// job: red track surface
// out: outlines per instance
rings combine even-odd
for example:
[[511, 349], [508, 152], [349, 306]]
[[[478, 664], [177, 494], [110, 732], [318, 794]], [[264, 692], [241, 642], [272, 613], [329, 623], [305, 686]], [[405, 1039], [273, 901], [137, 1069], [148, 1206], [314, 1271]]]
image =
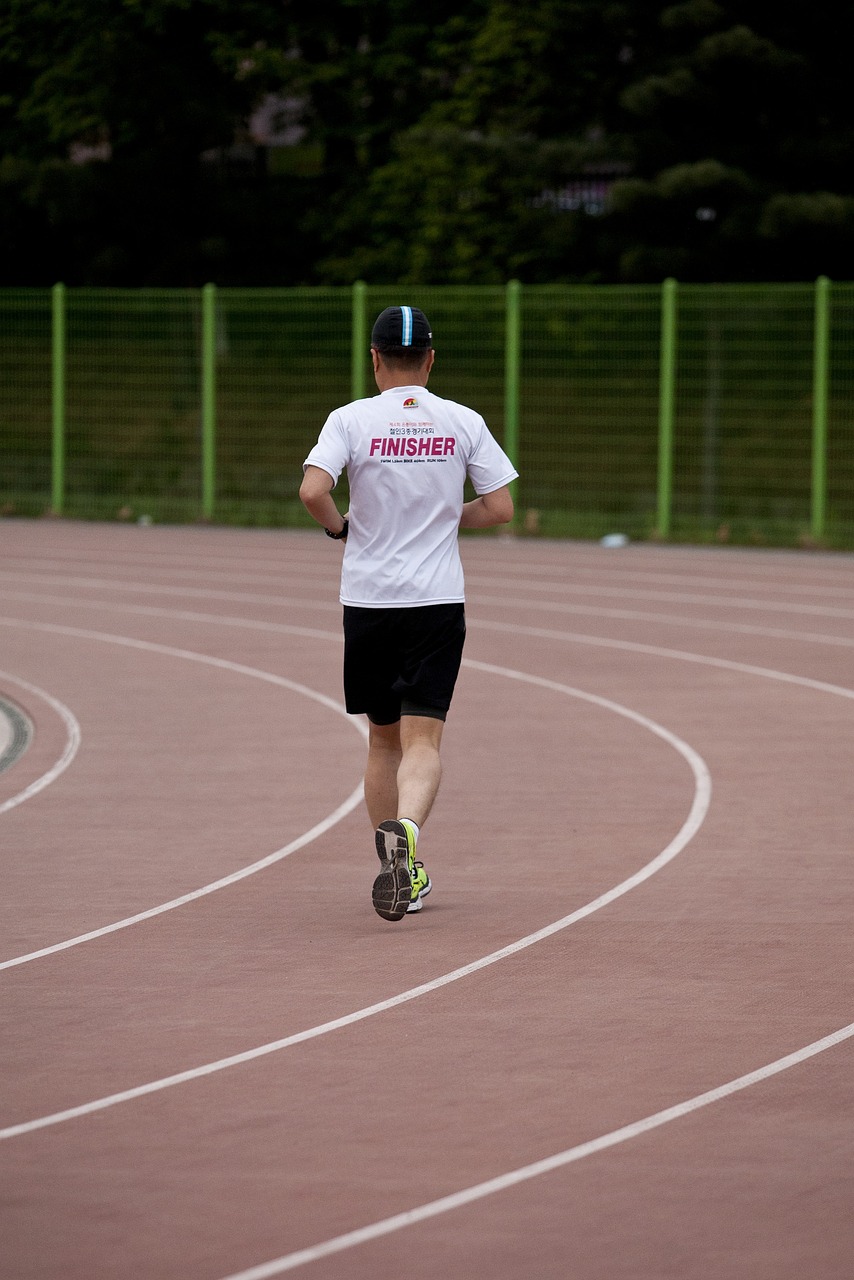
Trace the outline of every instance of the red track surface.
[[372, 912], [373, 841], [358, 795], [364, 747], [358, 724], [342, 714], [338, 548], [315, 534], [5, 521], [0, 526], [0, 693], [36, 725], [31, 747], [0, 776], [2, 1061], [0, 1223], [3, 1280], [216, 1279], [298, 1273], [324, 1280], [528, 1280], [849, 1279], [854, 1272], [854, 998], [852, 994], [854, 683], [854, 563], [849, 556], [643, 546], [615, 549], [484, 536], [464, 540], [470, 619], [465, 666], [445, 735], [443, 789], [419, 847], [436, 887], [421, 913], [392, 926]]

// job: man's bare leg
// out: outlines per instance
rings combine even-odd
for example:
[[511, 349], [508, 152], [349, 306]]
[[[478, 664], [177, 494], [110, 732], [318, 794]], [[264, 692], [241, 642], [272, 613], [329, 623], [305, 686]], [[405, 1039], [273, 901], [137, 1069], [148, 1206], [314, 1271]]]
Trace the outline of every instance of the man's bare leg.
[[397, 817], [409, 819], [421, 828], [429, 815], [439, 789], [442, 773], [440, 755], [440, 745], [445, 722], [432, 717], [403, 715], [400, 722], [401, 761], [397, 773]]
[[[444, 723], [432, 717], [404, 715], [397, 726], [372, 726], [365, 788], [369, 814], [376, 827], [376, 846], [383, 868], [374, 883], [373, 902], [378, 914], [389, 920], [399, 920], [405, 914], [419, 910], [433, 886], [421, 862], [413, 862], [418, 831], [429, 815], [441, 781], [440, 747]], [[381, 804], [390, 805], [393, 798], [396, 806], [386, 808], [386, 818], [377, 820]], [[395, 757], [399, 760], [392, 786], [392, 768]]]
[[369, 749], [364, 781], [366, 806], [371, 824], [375, 828], [385, 819], [398, 814], [398, 788], [397, 777], [402, 755], [399, 721], [389, 725], [369, 725]]
[[406, 817], [421, 827], [428, 817], [439, 788], [441, 776], [440, 744], [445, 723], [432, 717], [404, 716], [393, 725], [370, 725], [368, 757], [365, 774], [365, 798], [370, 820], [375, 829], [383, 819]]

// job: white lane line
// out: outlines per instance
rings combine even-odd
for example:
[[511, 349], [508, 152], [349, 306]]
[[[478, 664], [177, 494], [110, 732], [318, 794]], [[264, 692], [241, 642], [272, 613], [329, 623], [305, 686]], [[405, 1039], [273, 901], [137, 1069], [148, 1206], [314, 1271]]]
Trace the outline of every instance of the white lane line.
[[688, 764], [694, 777], [694, 794], [688, 815], [677, 834], [659, 854], [633, 875], [567, 916], [470, 963], [395, 996], [330, 1021], [258, 1047], [58, 1112], [0, 1129], [0, 1140], [16, 1137], [69, 1120], [85, 1116], [106, 1108], [234, 1067], [343, 1028], [432, 992], [519, 953], [598, 911], [650, 878], [677, 856], [699, 830], [708, 810], [711, 797], [711, 779], [705, 762], [692, 747], [663, 726], [633, 710], [611, 700], [524, 672], [484, 663], [467, 662], [477, 670], [530, 684], [582, 700], [619, 715], [650, 731], [676, 750]]
[[[680, 851], [673, 843], [655, 859], [633, 877], [577, 912], [491, 955], [422, 986], [334, 1021], [236, 1055], [77, 1107], [0, 1131], [0, 1139], [15, 1136], [70, 1119], [243, 1063], [339, 1028], [394, 1007], [465, 976], [535, 943], [605, 905], [651, 875]], [[854, 690], [769, 669], [672, 649], [580, 634], [503, 624], [477, 622], [478, 626], [546, 638], [614, 648], [713, 666], [805, 686], [854, 700]], [[513, 673], [514, 678], [528, 679], [549, 687], [554, 683], [523, 673]], [[465, 658], [463, 664], [493, 669], [489, 664], [479, 664]], [[592, 700], [596, 696], [581, 693]], [[699, 797], [699, 791], [695, 796], [695, 808]], [[684, 826], [676, 840], [686, 831]]]
[[[752, 664], [650, 644], [547, 628], [475, 618], [471, 620], [471, 630], [490, 630], [599, 647], [604, 647], [710, 666], [802, 686], [848, 698], [854, 698], [854, 691], [845, 687]], [[27, 599], [43, 603], [85, 605], [112, 611], [303, 636], [342, 643], [340, 633], [273, 622], [178, 610], [58, 597], [26, 595]], [[712, 627], [794, 640], [848, 645], [853, 642], [837, 636], [711, 623]], [[7, 624], [64, 630], [53, 625], [12, 619]], [[582, 610], [594, 616], [610, 615], [618, 611]], [[108, 640], [102, 633], [80, 632], [72, 628], [72, 634], [95, 635]], [[638, 615], [656, 621], [659, 615]], [[493, 602], [506, 606], [506, 601], [497, 599]], [[144, 646], [144, 641], [124, 641]], [[463, 659], [463, 665], [470, 665], [469, 659]], [[7, 621], [0, 617], [0, 626]], [[684, 620], [672, 619], [681, 624]]]
[[44, 690], [10, 673], [1, 671], [0, 680], [12, 682], [20, 688], [47, 703], [57, 714], [64, 723], [66, 732], [66, 742], [60, 757], [46, 772], [20, 792], [0, 804], [0, 814], [7, 812], [34, 796], [56, 780], [71, 764], [79, 749], [82, 738], [80, 726], [75, 716], [66, 705]]
[[695, 618], [636, 610], [604, 608], [545, 601], [508, 601], [502, 597], [481, 596], [476, 593], [471, 596], [470, 605], [499, 606], [504, 610], [517, 607], [529, 614], [534, 610], [546, 612], [613, 619], [623, 621], [640, 621], [678, 626], [697, 630], [718, 631], [728, 634], [741, 634], [848, 647], [854, 647], [854, 638], [828, 633], [803, 632], [786, 629], [723, 621], [706, 618]]
[[[306, 601], [300, 597], [286, 597], [280, 594], [262, 594], [185, 586], [169, 586], [126, 580], [61, 576], [50, 574], [20, 574], [9, 571], [0, 571], [0, 579], [19, 579], [63, 586], [77, 586], [96, 589], [106, 588], [114, 591], [204, 599], [243, 604], [297, 607], [304, 608]], [[310, 607], [340, 614], [340, 604], [328, 600], [315, 603]]]
[[[0, 962], [0, 970], [11, 968], [67, 949], [104, 936], [177, 908], [213, 892], [231, 885], [271, 865], [315, 840], [355, 809], [362, 799], [363, 787], [361, 782], [347, 799], [323, 820], [280, 849], [251, 864], [215, 881], [168, 901], [118, 921], [35, 951]], [[348, 717], [343, 705], [317, 691], [283, 677], [235, 662], [187, 650], [136, 639], [54, 624], [38, 623], [18, 619], [0, 618], [0, 625], [16, 627], [104, 642], [195, 662], [262, 680], [309, 698], [341, 715], [365, 738], [368, 732], [363, 724]]]
[[[657, 585], [697, 587], [697, 574], [638, 568], [637, 552], [646, 558], [651, 551], [665, 566], [674, 554], [689, 550], [688, 563], [701, 548], [652, 548], [647, 544], [633, 544], [627, 556], [620, 559], [590, 543], [566, 543], [563, 558], [531, 563], [532, 544], [507, 535], [499, 536], [502, 558], [501, 578], [493, 578], [497, 585], [540, 577], [563, 583], [568, 578], [609, 578]], [[777, 585], [768, 571], [779, 567], [787, 570], [786, 595], [814, 595], [830, 592], [837, 598], [854, 598], [854, 590], [839, 586], [840, 571], [854, 566], [854, 556], [843, 553], [821, 554], [797, 552], [744, 552], [751, 562], [746, 563], [738, 548], [729, 547], [713, 551], [716, 569], [725, 555], [731, 573], [723, 577], [703, 576], [703, 587], [729, 590], [773, 590]], [[253, 549], [253, 565], [267, 567], [266, 572], [247, 574], [241, 567], [246, 559], [238, 553], [207, 555], [197, 551], [192, 556], [194, 568], [186, 568], [186, 551], [143, 552], [142, 546], [120, 553], [126, 557], [117, 562], [120, 570], [138, 568], [151, 573], [165, 573], [174, 578], [198, 578], [200, 572], [215, 577], [280, 587], [292, 564], [295, 545], [300, 547], [297, 567], [301, 572], [316, 561], [305, 544], [288, 541], [287, 564], [283, 560], [285, 543], [283, 539], [278, 554], [266, 559]], [[103, 572], [103, 563], [95, 556], [70, 553], [63, 559], [55, 549], [51, 557], [7, 553], [5, 562], [21, 575], [50, 570], [65, 572], [68, 566], [90, 565]], [[480, 539], [465, 540], [461, 547], [467, 573], [496, 573], [490, 556], [494, 548], [484, 548]], [[791, 582], [794, 569], [810, 576], [810, 582]], [[512, 558], [519, 549], [525, 552], [524, 568]], [[833, 575], [830, 581], [815, 581], [817, 571]], [[710, 563], [708, 556], [700, 563]]]
[[[787, 601], [773, 601], [744, 596], [721, 596], [597, 585], [556, 582], [552, 589], [571, 595], [601, 596], [631, 600], [652, 601], [674, 604], [695, 604], [721, 608], [731, 608], [854, 620], [854, 610]], [[71, 577], [48, 574], [31, 574], [13, 571], [0, 571], [0, 580], [35, 582], [148, 594], [171, 595], [248, 604], [305, 606], [305, 601], [298, 597], [284, 598], [277, 594], [258, 594], [181, 586], [165, 586], [142, 582], [79, 576]], [[467, 577], [468, 586], [498, 581], [493, 577], [478, 578], [477, 573], [469, 570]], [[551, 585], [537, 581], [529, 583], [533, 590], [548, 590]], [[338, 609], [339, 605], [326, 602], [313, 604], [311, 608]], [[505, 595], [488, 600], [506, 607], [510, 603]], [[532, 602], [516, 599], [516, 607], [530, 607]], [[551, 602], [551, 607], [560, 608], [562, 602]], [[543, 602], [537, 602], [537, 607], [544, 607]]]
[[[551, 589], [573, 595], [584, 595], [614, 597], [630, 600], [644, 600], [675, 604], [692, 604], [723, 608], [758, 610], [845, 619], [854, 619], [854, 609], [844, 609], [831, 606], [768, 600], [753, 597], [737, 596], [721, 596], [598, 585], [593, 586], [556, 582]], [[530, 601], [517, 596], [511, 601], [504, 595], [489, 601], [522, 608], [530, 607]], [[466, 578], [469, 585], [481, 582], [497, 584], [496, 578], [479, 579], [474, 573]], [[528, 581], [532, 590], [548, 589], [550, 584]], [[554, 602], [555, 607], [561, 607], [560, 602]]]
[[614, 649], [683, 661], [761, 677], [829, 693], [849, 699], [854, 699], [854, 690], [849, 688], [752, 664], [637, 642], [592, 636], [586, 634], [532, 627], [520, 624], [510, 624], [478, 619], [475, 624], [478, 629], [486, 629], [547, 639]]
[[[506, 563], [507, 573], [496, 574], [494, 566], [485, 561], [471, 560], [467, 566], [467, 572], [483, 572], [483, 581], [492, 581], [496, 587], [528, 582], [537, 577], [552, 579], [549, 587], [556, 587], [568, 578], [595, 578], [600, 582], [605, 575], [614, 579], [613, 586], [622, 578], [631, 583], [652, 583], [662, 586], [697, 586], [697, 575], [639, 570], [635, 565], [608, 563], [606, 557], [592, 563], [579, 564], [574, 556], [568, 556], [566, 562], [547, 565], [515, 565], [508, 559]], [[785, 595], [812, 595], [831, 594], [836, 598], [854, 599], [854, 589], [839, 586], [840, 569], [845, 568], [849, 573], [854, 566], [854, 556], [849, 556], [847, 565], [841, 560], [824, 564], [824, 568], [835, 571], [832, 581], [803, 583], [785, 581]], [[702, 584], [705, 589], [720, 587], [730, 591], [779, 590], [783, 584], [774, 580], [769, 571], [770, 565], [756, 571], [762, 578], [753, 575], [720, 577], [703, 576]], [[815, 572], [815, 562], [810, 560], [808, 565], [801, 560], [797, 566]], [[742, 564], [737, 571], [742, 575], [745, 569]]]
[[[844, 687], [776, 670], [726, 659], [658, 646], [571, 632], [477, 619], [475, 626], [480, 629], [528, 635], [538, 638], [614, 649], [715, 667], [813, 689], [854, 700], [854, 691]], [[140, 917], [134, 916], [102, 931], [97, 931], [15, 959], [0, 963], [0, 970], [53, 952], [136, 922]], [[244, 626], [262, 630], [303, 632], [299, 629], [280, 624], [240, 619], [223, 619], [213, 615], [184, 614], [178, 616], [198, 621], [221, 622], [225, 625]], [[102, 634], [74, 629], [0, 618], [0, 624], [27, 626], [111, 640], [115, 643], [127, 643], [146, 648], [147, 642], [116, 639]], [[312, 635], [318, 638], [340, 641], [338, 633], [312, 630]], [[155, 913], [182, 905], [186, 899], [182, 898], [153, 909]], [[123, 610], [149, 610], [144, 606], [118, 606], [111, 606]], [[244, 871], [248, 875], [267, 863], [263, 860]], [[159, 616], [175, 617], [174, 611], [152, 610]], [[201, 894], [223, 886], [219, 881], [213, 886], [197, 891]], [[222, 665], [223, 661], [199, 655], [199, 659]], [[354, 807], [359, 802], [352, 797], [344, 804]], [[475, 665], [472, 660], [464, 659], [463, 666]], [[282, 850], [270, 858], [287, 856]], [[339, 704], [331, 704], [340, 710]]]
[[[154, 606], [128, 604], [91, 598], [67, 597], [20, 591], [6, 591], [3, 598], [25, 602], [99, 610], [116, 613], [245, 628], [343, 642], [342, 633], [289, 624]], [[718, 631], [728, 634], [740, 634], [844, 647], [854, 647], [854, 638], [826, 633], [807, 632], [707, 619], [690, 619], [681, 616], [580, 605], [559, 605], [553, 602], [530, 602], [523, 606], [528, 614], [533, 609], [549, 612], [567, 613], [576, 616], [670, 624], [700, 630]], [[499, 604], [505, 610], [509, 603], [504, 599], [473, 594], [467, 607], [472, 630], [476, 627], [504, 626], [512, 630], [524, 630], [521, 624], [493, 624], [476, 619], [473, 612], [476, 607]], [[538, 632], [545, 638], [572, 633], [542, 631]], [[320, 602], [303, 601], [308, 608], [320, 608]]]
[[[193, 556], [193, 567], [183, 567], [187, 560], [186, 556], [182, 557], [182, 567], [157, 564], [136, 558], [125, 561], [116, 561], [114, 567], [121, 577], [100, 579], [105, 583], [116, 584], [126, 580], [126, 572], [133, 571], [158, 575], [158, 581], [189, 579], [193, 581], [209, 578], [224, 586], [232, 582], [242, 584], [256, 584], [274, 590], [290, 578], [300, 579], [317, 567], [317, 559], [305, 557], [300, 558], [289, 551], [287, 557], [272, 563], [266, 572], [248, 572], [239, 568], [239, 561], [221, 568], [200, 558], [198, 562]], [[104, 565], [95, 558], [82, 558], [70, 555], [67, 563], [55, 560], [44, 560], [31, 570], [20, 566], [2, 570], [27, 579], [39, 572], [65, 577], [65, 571], [70, 564], [79, 572], [88, 564], [92, 566], [91, 573], [104, 572]], [[9, 566], [16, 557], [4, 556], [4, 564]], [[252, 562], [257, 567], [260, 561], [254, 556]], [[731, 580], [727, 585], [731, 591], [734, 585]], [[691, 579], [692, 586], [696, 584], [696, 579]]]
[[18, 601], [81, 608], [93, 608], [104, 611], [146, 617], [165, 618], [170, 620], [198, 622], [298, 636], [313, 639], [331, 640], [343, 645], [343, 633], [339, 630], [334, 632], [292, 624], [280, 623], [234, 616], [165, 608], [156, 606], [138, 605], [74, 597], [67, 597], [14, 591], [4, 593], [4, 599], [14, 599]]
[[266, 1280], [333, 1254], [341, 1252], [481, 1200], [628, 1141], [688, 1115], [794, 1067], [854, 1036], [854, 1022], [827, 1036], [744, 1075], [642, 1119], [540, 1160], [451, 1194], [314, 1245], [229, 1275], [221, 1280]]
[[164, 903], [141, 911], [131, 916], [26, 954], [0, 962], [0, 970], [10, 969], [60, 952], [111, 934], [185, 905], [218, 890], [228, 887], [270, 866], [309, 844], [336, 825], [360, 803], [364, 791], [361, 783], [341, 805], [320, 822], [283, 847], [248, 865], [219, 879]]

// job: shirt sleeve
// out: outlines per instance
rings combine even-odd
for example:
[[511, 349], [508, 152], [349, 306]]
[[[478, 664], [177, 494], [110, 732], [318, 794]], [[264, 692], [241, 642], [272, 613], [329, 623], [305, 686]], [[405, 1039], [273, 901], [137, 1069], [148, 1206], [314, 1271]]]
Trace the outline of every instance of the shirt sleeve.
[[303, 463], [303, 471], [310, 465], [321, 468], [331, 475], [336, 484], [349, 459], [349, 447], [345, 429], [338, 411], [334, 411], [327, 419], [319, 435], [317, 442]]
[[487, 494], [510, 483], [519, 474], [506, 454], [491, 434], [485, 423], [481, 418], [481, 431], [468, 462], [467, 474], [477, 495]]

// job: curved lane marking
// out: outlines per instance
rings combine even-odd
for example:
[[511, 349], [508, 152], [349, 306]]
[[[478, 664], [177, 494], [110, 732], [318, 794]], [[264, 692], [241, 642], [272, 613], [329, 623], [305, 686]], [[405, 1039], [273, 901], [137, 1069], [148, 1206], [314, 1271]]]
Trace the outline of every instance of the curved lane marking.
[[486, 968], [548, 938], [601, 909], [650, 878], [676, 857], [699, 830], [708, 810], [711, 796], [711, 780], [707, 766], [696, 751], [670, 731], [656, 722], [616, 702], [545, 678], [503, 667], [467, 660], [467, 664], [480, 671], [527, 683], [582, 700], [617, 714], [650, 731], [676, 750], [688, 764], [694, 776], [694, 794], [689, 813], [676, 835], [660, 853], [633, 875], [563, 918], [474, 961], [399, 994], [330, 1021], [254, 1048], [55, 1113], [0, 1129], [0, 1140], [20, 1136], [238, 1066], [351, 1025], [409, 1002]]
[[[300, 1266], [463, 1206], [621, 1143], [691, 1113], [784, 1071], [854, 1036], [854, 1023], [807, 1046], [730, 1082], [607, 1134], [501, 1176], [314, 1246], [229, 1276], [224, 1280], [265, 1280]], [[854, 692], [835, 685], [757, 667], [670, 650], [668, 655], [683, 660], [702, 662], [794, 683], [853, 698]], [[525, 627], [491, 624], [492, 629], [522, 632], [547, 638], [568, 639], [583, 643], [605, 643], [615, 647], [656, 654], [666, 652], [657, 647]]]
[[704, 665], [792, 684], [854, 700], [854, 690], [846, 687], [753, 664], [659, 646], [571, 632], [482, 620], [478, 619], [475, 625], [479, 628], [532, 636], [537, 638], [562, 640], [580, 644], [610, 648]]
[[[573, 575], [601, 580], [604, 567], [617, 578], [623, 573], [633, 582], [647, 582], [662, 586], [697, 586], [697, 575], [640, 569], [635, 565], [620, 564], [597, 549], [581, 563], [573, 545], [571, 565], [558, 562], [517, 564], [509, 557], [518, 544], [512, 536], [504, 535], [503, 545], [510, 553], [501, 564], [501, 577], [496, 577], [496, 567], [487, 560], [479, 560], [476, 547], [469, 543], [465, 548], [467, 574], [483, 574], [482, 581], [493, 581], [498, 586], [549, 578], [562, 585], [562, 576], [569, 566]], [[210, 556], [197, 553], [193, 555], [194, 568], [185, 568], [187, 557], [185, 552], [159, 552], [160, 556], [178, 558], [179, 565], [139, 560], [132, 551], [132, 559], [115, 561], [119, 569], [140, 569], [145, 572], [164, 573], [170, 578], [198, 580], [200, 571], [221, 580], [280, 587], [282, 583], [281, 559], [264, 560], [254, 556], [254, 564], [270, 563], [268, 572], [248, 573], [239, 569], [244, 560], [236, 554]], [[39, 559], [34, 568], [26, 568], [33, 558], [20, 555], [7, 555], [4, 563], [20, 562], [16, 567], [2, 571], [25, 579], [50, 569], [65, 578], [65, 571], [70, 564], [79, 569], [87, 563], [104, 572], [102, 561], [71, 553], [64, 561], [54, 552], [53, 557]], [[742, 563], [738, 565], [739, 577], [703, 577], [703, 587], [709, 589], [720, 587], [732, 591], [774, 590], [778, 584], [767, 577], [767, 564], [753, 569]], [[813, 574], [817, 569], [832, 572], [836, 581], [841, 564], [854, 558], [843, 553], [822, 557], [810, 552], [808, 562], [801, 551], [793, 554], [790, 563]], [[813, 581], [806, 583], [786, 581], [786, 595], [814, 595], [831, 590], [836, 598], [854, 598], [854, 589]], [[724, 554], [733, 559], [737, 553], [731, 546]], [[544, 581], [545, 589], [551, 589], [552, 583]], [[659, 546], [658, 551], [666, 554], [667, 549]], [[532, 548], [528, 542], [526, 553]]]
[[[298, 597], [287, 597], [280, 594], [260, 594], [199, 587], [163, 585], [125, 580], [77, 577], [62, 577], [46, 574], [18, 574], [0, 570], [0, 579], [11, 577], [46, 583], [58, 583], [66, 586], [73, 585], [95, 589], [105, 588], [116, 591], [130, 591], [136, 594], [147, 594], [206, 599], [243, 604], [305, 606], [305, 601]], [[325, 600], [311, 607], [340, 613], [340, 604]]]
[[[257, 861], [230, 874], [160, 905], [142, 911], [121, 920], [35, 951], [0, 962], [0, 970], [12, 968], [118, 931], [184, 905], [206, 895], [231, 885], [273, 864], [318, 838], [355, 809], [362, 799], [363, 787], [361, 781], [348, 798], [323, 820], [285, 846]], [[345, 717], [364, 738], [368, 732], [361, 723], [349, 719], [343, 706], [326, 695], [283, 677], [238, 663], [187, 650], [136, 639], [52, 624], [36, 623], [18, 619], [0, 618], [0, 624], [100, 641], [197, 662], [262, 680], [305, 696]], [[47, 782], [39, 779], [39, 789]]]
[[[520, 606], [530, 613], [532, 608], [545, 612], [561, 612], [577, 617], [588, 617], [670, 624], [697, 630], [719, 631], [728, 634], [740, 634], [843, 647], [854, 647], [854, 638], [828, 633], [793, 631], [787, 629], [705, 619], [691, 619], [676, 615], [568, 604], [546, 601], [530, 602]], [[310, 638], [333, 639], [342, 644], [342, 635], [320, 629], [233, 616], [93, 599], [75, 598], [20, 591], [5, 592], [5, 598], [26, 602], [80, 608], [92, 608], [116, 613], [238, 627], [305, 636]], [[469, 617], [476, 606], [499, 605], [504, 610], [514, 605], [503, 598], [481, 596], [474, 593], [468, 604]], [[490, 624], [476, 620], [476, 626], [507, 626], [514, 630], [516, 624]], [[322, 602], [302, 601], [306, 606], [316, 610], [323, 607]], [[543, 637], [569, 634], [544, 631], [539, 632]]]
[[[213, 614], [154, 606], [129, 604], [93, 599], [73, 598], [22, 592], [5, 592], [5, 598], [21, 601], [69, 607], [95, 608], [105, 611], [144, 617], [163, 618], [176, 621], [188, 621], [236, 627], [335, 641], [343, 646], [343, 633], [291, 624], [273, 622], [229, 615]], [[297, 603], [284, 600], [281, 603]], [[312, 609], [321, 606], [311, 605]]]
[[854, 1036], [854, 1022], [804, 1047], [733, 1080], [637, 1121], [528, 1165], [315, 1245], [229, 1275], [222, 1280], [266, 1280], [302, 1266], [470, 1204], [618, 1145], [692, 1113], [790, 1069]]
[[[754, 597], [705, 595], [698, 593], [670, 592], [603, 585], [587, 586], [579, 584], [555, 582], [554, 590], [573, 595], [588, 595], [631, 600], [645, 600], [676, 604], [693, 604], [716, 607], [777, 612], [845, 619], [854, 619], [854, 610], [814, 604], [766, 600]], [[537, 581], [528, 583], [533, 590], [542, 589], [545, 584]], [[516, 599], [517, 607], [530, 607], [530, 601]], [[469, 583], [478, 583], [478, 577], [473, 574], [467, 579]], [[503, 605], [507, 604], [506, 596], [495, 598]], [[487, 578], [480, 581], [495, 582], [494, 578]]]
[[[83, 1115], [252, 1060], [397, 1006], [515, 953], [598, 909], [654, 872], [653, 868], [669, 851], [672, 858], [678, 851], [672, 844], [633, 878], [563, 920], [482, 959], [431, 982], [329, 1023], [230, 1057], [48, 1116], [0, 1130], [0, 1139], [12, 1137]], [[586, 635], [508, 624], [478, 622], [479, 626], [551, 639], [565, 640], [692, 662], [783, 681], [854, 700], [854, 691], [828, 683], [756, 666], [661, 647]], [[827, 1040], [815, 1043], [824, 1048], [847, 1037], [847, 1028]], [[547, 687], [553, 683], [537, 677], [527, 677]], [[465, 658], [464, 665], [480, 665], [489, 670], [491, 664], [477, 664]], [[800, 1052], [806, 1057], [812, 1055], [809, 1047]], [[514, 673], [516, 678], [525, 678], [524, 673]]]
[[[569, 564], [528, 565], [522, 566], [506, 561], [507, 579], [504, 575], [505, 563], [501, 567], [501, 577], [497, 576], [495, 566], [472, 559], [467, 566], [467, 572], [484, 574], [483, 581], [490, 580], [501, 587], [508, 578], [511, 586], [520, 581], [529, 583], [536, 578], [552, 579], [555, 586], [562, 581], [561, 575], [569, 572], [580, 577], [602, 579], [603, 571], [614, 576], [614, 585], [619, 587], [619, 578], [623, 574], [628, 582], [653, 583], [660, 586], [697, 586], [697, 575], [657, 572], [611, 562], [606, 569], [604, 561], [579, 563], [574, 556]], [[786, 595], [814, 595], [831, 591], [836, 598], [854, 598], [854, 589], [836, 586], [843, 557], [819, 564], [810, 556], [809, 562], [800, 559], [798, 567], [814, 573], [817, 567], [833, 571], [834, 583], [811, 581], [807, 583], [785, 582]], [[756, 572], [745, 574], [745, 565], [738, 566], [739, 576], [722, 577], [702, 576], [703, 589], [726, 588], [729, 592], [779, 589], [783, 585], [768, 576], [768, 566], [757, 567]], [[854, 568], [854, 555], [847, 558]], [[732, 556], [731, 547], [724, 554]], [[545, 582], [549, 589], [553, 583]]]
[[544, 612], [556, 612], [579, 616], [597, 617], [625, 621], [639, 621], [668, 624], [697, 630], [720, 631], [725, 633], [751, 635], [849, 647], [854, 646], [854, 639], [829, 633], [802, 632], [779, 628], [743, 623], [719, 621], [707, 618], [688, 618], [683, 616], [624, 609], [614, 609], [546, 601], [531, 602], [509, 601], [500, 597], [490, 597], [473, 594], [470, 604], [486, 606], [499, 606], [504, 610], [517, 607], [530, 613], [532, 608]]
[[[813, 689], [854, 700], [854, 691], [841, 686], [751, 664], [669, 648], [572, 632], [478, 619], [475, 625], [483, 629], [633, 652], [711, 666]], [[177, 617], [196, 621], [213, 622], [281, 633], [306, 634], [340, 643], [340, 634], [276, 623], [156, 609], [145, 606], [115, 605], [111, 607], [126, 611], [154, 613], [158, 616]], [[0, 619], [0, 625], [12, 625], [104, 640], [181, 654], [189, 652], [102, 633], [19, 619]], [[104, 928], [0, 964], [0, 970], [41, 957], [127, 926], [147, 917], [147, 912]], [[204, 887], [191, 896], [186, 896], [152, 909], [153, 915], [168, 910], [231, 882], [228, 878]], [[198, 655], [199, 660], [229, 667], [228, 661]], [[268, 864], [266, 859], [236, 875], [250, 874]], [[345, 804], [354, 808], [358, 802], [354, 793]], [[268, 856], [273, 860], [287, 855], [283, 850]], [[280, 677], [265, 677], [279, 683]], [[463, 659], [463, 665], [471, 665], [471, 660]], [[341, 710], [339, 705], [327, 700], [334, 707]]]
[[[646, 600], [674, 604], [697, 604], [706, 606], [798, 614], [802, 615], [844, 619], [854, 619], [854, 610], [814, 604], [766, 600], [754, 597], [705, 595], [698, 593], [671, 592], [602, 585], [588, 586], [582, 584], [555, 582], [554, 589], [572, 595], [600, 596], [630, 600]], [[150, 583], [80, 576], [74, 577], [0, 570], [0, 580], [57, 583], [87, 588], [210, 599], [248, 604], [306, 604], [299, 598], [186, 586], [160, 585]], [[497, 581], [488, 575], [479, 578], [476, 569], [467, 572], [468, 586]], [[340, 607], [328, 601], [311, 607], [329, 609]], [[528, 582], [532, 589], [548, 589], [547, 583]], [[507, 606], [506, 596], [495, 597], [494, 602]], [[533, 602], [519, 601], [519, 607], [529, 607]], [[552, 607], [561, 607], [560, 602], [552, 602]], [[544, 607], [540, 601], [536, 607]]]
[[46, 772], [18, 793], [0, 804], [0, 814], [7, 812], [37, 794], [57, 779], [71, 764], [79, 749], [82, 739], [80, 726], [75, 716], [65, 704], [41, 688], [5, 671], [0, 671], [0, 680], [9, 681], [15, 684], [20, 688], [46, 702], [57, 714], [64, 723], [66, 731], [66, 740], [64, 748], [59, 758]]

